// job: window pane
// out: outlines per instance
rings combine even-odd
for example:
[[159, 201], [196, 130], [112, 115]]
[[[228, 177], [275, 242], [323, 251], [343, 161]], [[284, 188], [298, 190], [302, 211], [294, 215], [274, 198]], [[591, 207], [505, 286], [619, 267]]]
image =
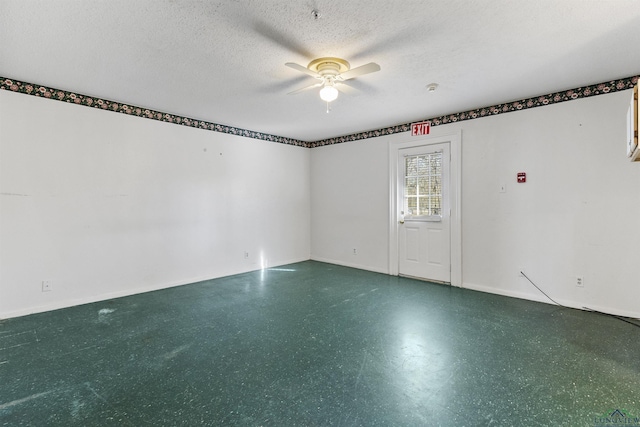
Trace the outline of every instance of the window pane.
[[429, 197], [423, 197], [419, 199], [419, 215], [430, 215], [429, 208]]
[[405, 199], [405, 215], [420, 216], [442, 215], [442, 151], [428, 154], [408, 157], [405, 158], [405, 187], [404, 191]]
[[417, 164], [416, 166], [417, 161], [417, 157], [409, 157], [405, 159], [406, 165], [406, 176], [415, 176], [417, 173]]
[[425, 195], [429, 194], [429, 178], [427, 177], [422, 177], [418, 178], [418, 194], [421, 195]]
[[430, 194], [435, 195], [440, 195], [442, 194], [441, 181], [441, 177], [439, 176], [435, 176], [431, 178], [430, 193]]
[[432, 159], [430, 170], [431, 175], [436, 175], [440, 176], [442, 167], [441, 162], [441, 153], [436, 153], [440, 155], [436, 158]]
[[405, 180], [405, 187], [406, 195], [410, 196], [418, 194], [417, 191], [417, 178], [413, 178], [407, 177]]
[[441, 215], [441, 197], [439, 196], [435, 196], [431, 198], [430, 208], [431, 212], [431, 215]]
[[418, 156], [417, 159], [417, 174], [422, 176], [428, 174], [429, 166], [429, 156]]
[[406, 208], [405, 210], [407, 215], [418, 215], [417, 210], [417, 198], [415, 197], [408, 197], [406, 200]]

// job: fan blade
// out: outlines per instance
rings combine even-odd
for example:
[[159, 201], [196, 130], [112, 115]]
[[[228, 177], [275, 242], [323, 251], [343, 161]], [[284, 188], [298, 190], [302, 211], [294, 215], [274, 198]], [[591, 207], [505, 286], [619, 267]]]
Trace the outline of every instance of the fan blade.
[[373, 95], [379, 93], [378, 88], [375, 86], [367, 83], [366, 79], [352, 79], [347, 82], [344, 82], [341, 84], [346, 85], [348, 82], [349, 87], [353, 89], [355, 92], [369, 95]]
[[357, 67], [339, 75], [339, 78], [343, 80], [347, 80], [363, 75], [379, 71], [382, 68], [377, 64], [372, 62], [359, 67]]
[[301, 74], [296, 76], [282, 81], [276, 81], [270, 84], [261, 86], [258, 90], [259, 93], [266, 94], [281, 93], [286, 90], [288, 91], [305, 84], [309, 84], [308, 76]]
[[336, 81], [334, 85], [340, 92], [353, 95], [357, 92], [357, 89], [346, 83], [341, 81]]
[[310, 89], [319, 87], [323, 86], [324, 83], [320, 82], [315, 84], [298, 89], [288, 93], [288, 95], [296, 94]]
[[304, 73], [315, 78], [319, 78], [320, 79], [322, 78], [319, 74], [312, 71], [307, 68], [296, 63], [288, 62], [289, 63], [285, 63], [285, 65], [296, 70]]

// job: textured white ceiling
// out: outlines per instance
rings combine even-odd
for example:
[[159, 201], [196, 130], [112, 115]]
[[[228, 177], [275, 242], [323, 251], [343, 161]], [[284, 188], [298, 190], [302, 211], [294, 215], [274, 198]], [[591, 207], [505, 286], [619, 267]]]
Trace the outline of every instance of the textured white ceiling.
[[[0, 76], [16, 79], [221, 124], [308, 141], [361, 132], [640, 74], [640, 5], [638, 0], [302, 0], [0, 0]], [[353, 67], [377, 61], [382, 71], [352, 80], [353, 93], [341, 94], [328, 115], [315, 90], [287, 96], [287, 92], [314, 83], [313, 79], [283, 65], [289, 61], [304, 65], [320, 56], [339, 56], [349, 61]], [[440, 86], [434, 94], [426, 91], [426, 85], [435, 81]], [[320, 11], [320, 19], [313, 19], [313, 9]]]

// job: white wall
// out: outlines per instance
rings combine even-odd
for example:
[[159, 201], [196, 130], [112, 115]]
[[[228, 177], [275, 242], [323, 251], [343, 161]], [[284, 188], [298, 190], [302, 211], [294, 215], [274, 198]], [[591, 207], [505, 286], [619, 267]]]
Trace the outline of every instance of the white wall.
[[385, 273], [389, 273], [388, 262], [388, 249], [389, 245], [388, 230], [390, 202], [389, 180], [388, 139], [382, 138], [373, 138], [358, 142], [350, 142], [311, 149], [311, 257], [315, 260]]
[[[381, 272], [389, 272], [389, 192], [388, 143], [412, 139], [404, 134], [317, 148], [311, 150], [193, 129], [0, 90], [0, 318], [9, 317], [212, 278], [311, 258]], [[640, 217], [640, 163], [632, 164], [625, 159], [625, 118], [629, 91], [431, 128], [433, 136], [462, 132], [463, 287], [542, 301], [546, 299], [517, 273], [521, 269], [560, 303], [640, 317], [636, 258], [640, 228], [632, 226]], [[520, 170], [528, 173], [528, 183], [516, 185], [515, 176]], [[51, 279], [54, 291], [41, 293], [41, 281]], [[586, 279], [584, 289], [574, 286], [578, 274]], [[497, 190], [504, 181], [507, 193]]]
[[[521, 268], [535, 283], [560, 303], [638, 317], [640, 296], [637, 276], [638, 250], [640, 241], [640, 208], [640, 163], [631, 163], [625, 158], [626, 114], [630, 91], [626, 91], [431, 128], [433, 135], [444, 135], [462, 131], [462, 193], [463, 287], [546, 302], [546, 298], [517, 273]], [[401, 134], [312, 149], [311, 157], [312, 258], [382, 272], [389, 272], [388, 256], [389, 204], [388, 143], [412, 139], [407, 134]], [[516, 172], [527, 172], [527, 184], [516, 184]], [[584, 276], [584, 288], [575, 287], [576, 276]], [[500, 183], [506, 183], [507, 193], [499, 193]], [[351, 254], [353, 247], [358, 247], [358, 255]]]
[[[174, 125], [0, 90], [0, 319], [171, 286], [309, 259], [310, 238], [309, 163], [311, 150]], [[42, 280], [51, 280], [53, 292], [41, 292]]]

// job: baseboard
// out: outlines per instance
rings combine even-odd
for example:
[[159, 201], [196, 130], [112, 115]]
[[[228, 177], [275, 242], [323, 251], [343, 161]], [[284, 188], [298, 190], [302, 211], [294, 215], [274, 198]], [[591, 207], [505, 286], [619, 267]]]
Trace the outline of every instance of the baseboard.
[[[177, 282], [167, 282], [144, 287], [130, 288], [115, 292], [71, 300], [60, 301], [49, 304], [12, 311], [0, 313], [0, 320], [61, 309], [74, 306], [93, 303], [175, 287], [193, 284], [204, 281], [260, 270], [260, 268], [246, 268], [233, 273], [225, 273], [215, 276], [195, 277]], [[536, 296], [531, 294], [470, 283], [463, 283], [461, 288], [526, 300], [550, 304], [555, 304], [542, 295]], [[594, 304], [582, 303], [573, 301], [557, 300], [562, 306], [583, 310], [591, 310], [629, 318], [640, 319], [640, 312], [621, 310], [617, 308]], [[370, 266], [313, 256], [309, 258], [297, 258], [280, 261], [269, 266], [268, 268], [277, 267], [310, 260], [385, 274], [389, 274], [389, 270], [374, 268]]]
[[325, 263], [338, 265], [368, 271], [385, 274], [389, 274], [388, 269], [380, 269], [373, 267], [359, 264], [355, 263], [351, 263], [338, 260], [331, 259], [313, 256], [311, 256], [311, 260]]
[[[463, 283], [462, 288], [493, 294], [521, 299], [531, 301], [544, 303], [556, 305], [543, 295], [537, 296], [527, 293], [490, 287], [482, 285], [467, 283]], [[614, 307], [610, 307], [599, 305], [565, 300], [554, 298], [557, 302], [563, 306], [576, 309], [588, 311], [596, 311], [613, 315], [632, 318], [636, 319], [640, 319], [640, 312], [635, 312], [623, 310]]]
[[[93, 303], [150, 292], [181, 286], [186, 286], [201, 282], [260, 270], [261, 268], [250, 267], [231, 273], [223, 273], [219, 275], [209, 276], [199, 276], [174, 282], [159, 283], [148, 286], [127, 288], [122, 290], [86, 297], [69, 300], [57, 301], [47, 304], [6, 312], [0, 313], [0, 320], [18, 317], [50, 311], [81, 305]], [[294, 258], [296, 259], [284, 260], [268, 266], [268, 268], [281, 266], [309, 260], [309, 258]]]

